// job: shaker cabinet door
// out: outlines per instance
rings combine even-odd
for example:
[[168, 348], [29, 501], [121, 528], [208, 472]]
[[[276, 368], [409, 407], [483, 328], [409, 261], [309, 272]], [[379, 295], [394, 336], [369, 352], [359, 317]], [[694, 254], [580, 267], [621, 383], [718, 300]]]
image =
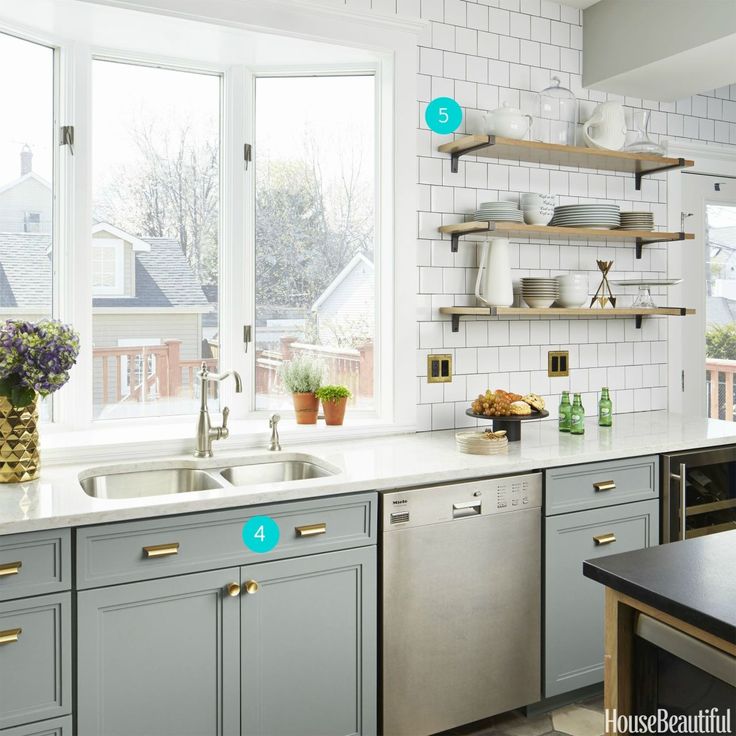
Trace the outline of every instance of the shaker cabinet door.
[[370, 736], [376, 733], [376, 547], [369, 547], [246, 566], [242, 568], [243, 592], [241, 601], [242, 633], [242, 736]]
[[77, 736], [237, 736], [239, 729], [239, 627], [240, 599], [228, 595], [228, 583], [239, 583], [239, 568], [221, 570], [83, 591], [78, 594], [78, 691]]
[[658, 544], [659, 501], [651, 500], [548, 517], [545, 524], [545, 698], [603, 681], [604, 619], [604, 586], [583, 576], [582, 567], [584, 560], [643, 548]]

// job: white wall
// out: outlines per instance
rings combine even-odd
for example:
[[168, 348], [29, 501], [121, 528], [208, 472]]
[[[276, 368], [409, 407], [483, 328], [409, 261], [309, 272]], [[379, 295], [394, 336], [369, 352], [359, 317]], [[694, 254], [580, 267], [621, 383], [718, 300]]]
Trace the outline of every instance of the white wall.
[[[443, 95], [454, 97], [466, 108], [469, 119], [504, 102], [529, 109], [534, 92], [544, 88], [554, 73], [578, 95], [583, 120], [598, 101], [618, 100], [633, 108], [651, 109], [651, 137], [736, 144], [736, 86], [709, 91], [675, 103], [660, 103], [584, 90], [581, 85], [582, 24], [580, 10], [544, 0], [335, 0], [335, 4], [423, 18], [431, 22], [419, 46], [417, 131], [419, 152], [417, 166], [419, 197], [416, 282], [418, 292], [417, 413], [419, 429], [440, 429], [464, 426], [472, 422], [464, 413], [470, 399], [488, 387], [543, 393], [554, 415], [561, 389], [581, 391], [588, 413], [596, 412], [597, 390], [604, 385], [610, 386], [616, 412], [667, 408], [667, 318], [645, 320], [641, 331], [628, 319], [493, 319], [461, 322], [460, 332], [452, 334], [449, 321], [438, 313], [439, 306], [475, 304], [472, 292], [476, 271], [475, 247], [461, 244], [458, 254], [450, 254], [449, 241], [438, 238], [437, 226], [462, 220], [481, 200], [516, 199], [521, 191], [552, 192], [564, 203], [604, 200], [617, 202], [624, 209], [653, 210], [657, 227], [666, 227], [667, 186], [663, 177], [645, 179], [641, 192], [635, 191], [632, 176], [465, 158], [457, 174], [450, 173], [449, 159], [436, 150], [447, 138], [430, 133], [423, 120], [424, 107], [432, 98]], [[598, 282], [596, 258], [613, 259], [615, 277], [664, 276], [667, 272], [668, 246], [647, 247], [641, 260], [635, 260], [633, 246], [534, 241], [512, 245], [513, 275], [552, 275], [572, 270], [587, 271], [592, 289]], [[426, 384], [426, 355], [432, 352], [452, 353], [456, 376], [451, 384]], [[573, 369], [569, 378], [549, 379], [546, 374], [547, 350], [569, 349]], [[666, 304], [665, 292], [655, 297]]]

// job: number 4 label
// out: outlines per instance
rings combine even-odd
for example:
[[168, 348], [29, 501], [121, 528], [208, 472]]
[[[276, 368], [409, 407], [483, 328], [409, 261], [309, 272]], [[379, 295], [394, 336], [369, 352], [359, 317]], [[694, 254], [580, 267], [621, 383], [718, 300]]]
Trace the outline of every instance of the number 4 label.
[[274, 519], [268, 516], [253, 516], [244, 524], [242, 534], [243, 542], [248, 549], [256, 553], [266, 553], [272, 551], [277, 545], [279, 541], [280, 531], [278, 525]]

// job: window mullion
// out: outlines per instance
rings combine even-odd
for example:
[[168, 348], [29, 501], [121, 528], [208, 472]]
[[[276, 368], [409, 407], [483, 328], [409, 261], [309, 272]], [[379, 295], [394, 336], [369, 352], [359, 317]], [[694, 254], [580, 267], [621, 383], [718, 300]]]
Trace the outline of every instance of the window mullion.
[[88, 426], [92, 416], [92, 397], [89, 388], [92, 383], [91, 253], [90, 225], [91, 221], [91, 98], [91, 55], [88, 47], [81, 44], [70, 44], [62, 47], [59, 53], [59, 117], [56, 132], [57, 144], [60, 125], [73, 125], [75, 129], [74, 147], [57, 145], [57, 172], [56, 179], [57, 255], [55, 259], [55, 310], [60, 319], [73, 325], [80, 334], [81, 349], [77, 365], [72, 372], [70, 382], [58, 395], [55, 418], [62, 425], [80, 428]]

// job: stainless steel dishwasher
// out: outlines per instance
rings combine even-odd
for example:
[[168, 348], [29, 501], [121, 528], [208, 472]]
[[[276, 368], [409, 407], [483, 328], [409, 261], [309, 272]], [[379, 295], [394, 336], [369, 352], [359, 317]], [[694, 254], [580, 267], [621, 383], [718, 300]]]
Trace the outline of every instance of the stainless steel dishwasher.
[[385, 736], [426, 736], [540, 700], [541, 619], [541, 474], [529, 474], [386, 493], [382, 497], [382, 731]]

